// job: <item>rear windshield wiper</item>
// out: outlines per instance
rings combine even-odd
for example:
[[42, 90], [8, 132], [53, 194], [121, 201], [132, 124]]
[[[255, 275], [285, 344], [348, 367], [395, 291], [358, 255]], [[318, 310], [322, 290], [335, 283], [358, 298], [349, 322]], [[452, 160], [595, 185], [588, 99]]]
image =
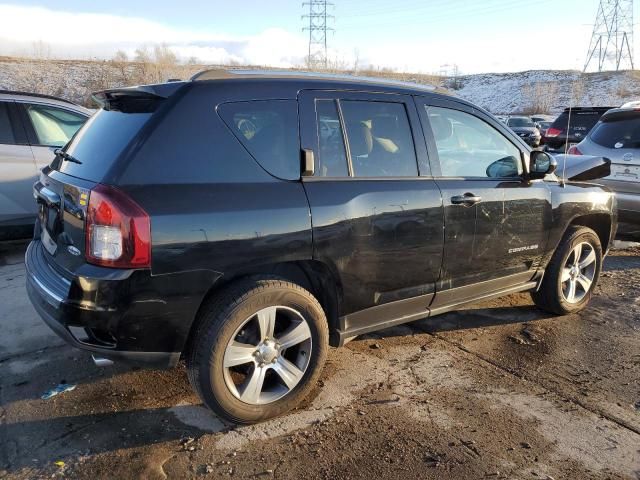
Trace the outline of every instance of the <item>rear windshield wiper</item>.
[[60, 156], [63, 160], [78, 164], [82, 164], [82, 162], [70, 154], [66, 153], [66, 152], [59, 148], [53, 151], [58, 156]]

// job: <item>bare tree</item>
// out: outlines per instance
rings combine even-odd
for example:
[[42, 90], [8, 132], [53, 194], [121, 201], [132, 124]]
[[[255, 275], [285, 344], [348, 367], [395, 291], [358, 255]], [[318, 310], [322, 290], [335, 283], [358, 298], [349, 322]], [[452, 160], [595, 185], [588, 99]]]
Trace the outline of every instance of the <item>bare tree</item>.
[[558, 99], [558, 86], [557, 82], [536, 82], [525, 85], [522, 90], [523, 102], [523, 114], [546, 114], [550, 113]]
[[132, 84], [133, 75], [131, 69], [131, 64], [129, 61], [128, 55], [123, 50], [118, 50], [111, 60], [110, 62], [111, 66], [115, 72], [115, 76], [114, 81], [120, 86], [124, 86]]

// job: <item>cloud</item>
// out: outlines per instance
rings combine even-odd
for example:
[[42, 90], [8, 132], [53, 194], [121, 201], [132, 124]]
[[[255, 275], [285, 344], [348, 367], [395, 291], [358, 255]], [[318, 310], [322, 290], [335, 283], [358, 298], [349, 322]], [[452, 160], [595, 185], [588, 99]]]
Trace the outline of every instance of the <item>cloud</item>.
[[205, 63], [216, 63], [233, 62], [287, 67], [302, 64], [306, 51], [305, 39], [300, 36], [279, 28], [271, 28], [252, 36], [234, 36], [215, 32], [179, 29], [161, 23], [140, 18], [107, 14], [79, 13], [52, 10], [47, 8], [0, 4], [0, 17], [2, 24], [0, 31], [0, 55], [31, 55], [34, 42], [43, 42], [50, 46], [52, 55], [61, 58], [110, 58], [119, 48], [131, 54], [140, 45], [166, 44], [183, 59], [194, 57]]

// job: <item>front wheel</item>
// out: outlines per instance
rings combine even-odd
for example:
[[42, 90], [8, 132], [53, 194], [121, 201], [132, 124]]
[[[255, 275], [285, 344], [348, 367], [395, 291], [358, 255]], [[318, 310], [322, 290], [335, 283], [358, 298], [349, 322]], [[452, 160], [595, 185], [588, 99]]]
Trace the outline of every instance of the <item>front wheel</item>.
[[275, 417], [295, 407], [311, 391], [321, 372], [328, 350], [328, 327], [325, 315], [320, 305], [313, 295], [298, 285], [278, 279], [246, 279], [220, 294], [203, 309], [187, 361], [190, 381], [206, 405], [219, 415], [235, 423], [253, 423]]
[[578, 312], [588, 304], [598, 279], [602, 264], [602, 248], [599, 238], [595, 232], [587, 227], [575, 226], [568, 230], [553, 256], [545, 272], [543, 281], [538, 291], [532, 293], [532, 298], [538, 307], [549, 312], [561, 315]]

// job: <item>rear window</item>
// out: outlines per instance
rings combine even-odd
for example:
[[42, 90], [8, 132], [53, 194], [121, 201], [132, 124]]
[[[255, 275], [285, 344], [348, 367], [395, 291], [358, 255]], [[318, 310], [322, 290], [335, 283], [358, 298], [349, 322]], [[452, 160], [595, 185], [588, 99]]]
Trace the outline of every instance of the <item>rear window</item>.
[[294, 180], [300, 178], [300, 149], [298, 127], [297, 100], [261, 100], [257, 101], [226, 103], [218, 106], [218, 112], [223, 120], [246, 149], [260, 164], [269, 173], [281, 179]]
[[532, 127], [534, 126], [533, 122], [529, 119], [521, 117], [513, 117], [508, 119], [507, 125], [511, 127]]
[[152, 115], [151, 113], [125, 113], [118, 111], [100, 110], [90, 118], [71, 140], [65, 151], [83, 163], [79, 164], [57, 158], [52, 167], [63, 173], [93, 181], [101, 181], [111, 166], [132, 139], [141, 129]]
[[[573, 111], [571, 114], [570, 124], [571, 122], [570, 128], [573, 129], [577, 128], [581, 131], [589, 131], [598, 121], [601, 115], [600, 113], [593, 111], [588, 111], [584, 112], [578, 111]], [[567, 124], [569, 120], [569, 115], [567, 112], [563, 112], [553, 123], [553, 127], [563, 130], [567, 129]]]
[[608, 121], [599, 123], [593, 130], [590, 135], [590, 139], [597, 144], [609, 148], [640, 148], [640, 116], [633, 118], [622, 119], [615, 121]]

